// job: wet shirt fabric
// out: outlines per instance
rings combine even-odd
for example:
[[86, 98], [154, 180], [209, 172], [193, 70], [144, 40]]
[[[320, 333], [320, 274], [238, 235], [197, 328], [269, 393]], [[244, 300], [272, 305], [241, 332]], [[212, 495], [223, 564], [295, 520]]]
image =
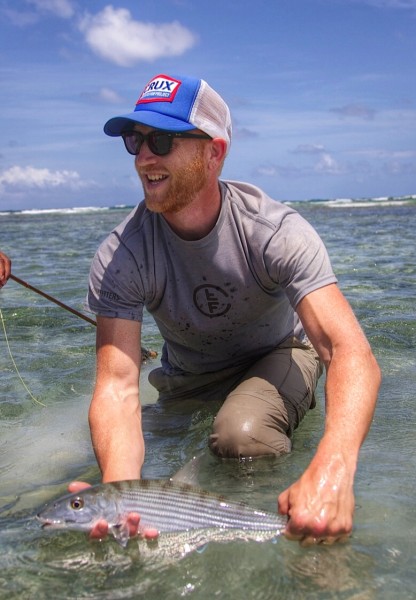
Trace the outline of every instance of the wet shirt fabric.
[[222, 207], [216, 225], [206, 237], [196, 241], [183, 240], [172, 231], [162, 215], [148, 211], [142, 201], [99, 247], [91, 267], [87, 308], [98, 315], [141, 321], [144, 307], [153, 317], [165, 341], [161, 364], [166, 373], [199, 373], [213, 371], [244, 363], [270, 351], [292, 335], [303, 341], [305, 335], [295, 309], [300, 300], [309, 293], [336, 281], [324, 244], [314, 229], [291, 207], [271, 199], [258, 188], [242, 182], [221, 181]]

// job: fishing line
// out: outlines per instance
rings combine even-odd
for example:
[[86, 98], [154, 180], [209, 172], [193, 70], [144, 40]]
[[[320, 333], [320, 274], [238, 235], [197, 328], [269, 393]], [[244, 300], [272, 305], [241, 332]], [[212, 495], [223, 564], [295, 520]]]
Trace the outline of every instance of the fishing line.
[[13, 274], [10, 274], [10, 279], [23, 286], [38, 294], [62, 308], [68, 311], [84, 320], [93, 325], [96, 326], [96, 322], [82, 313], [71, 307], [65, 304], [59, 300], [50, 295]]
[[46, 405], [34, 397], [34, 396], [24, 381], [20, 373], [12, 353], [8, 338], [2, 311], [0, 307], [0, 317], [2, 324], [6, 342], [9, 354], [17, 374], [23, 386], [31, 398], [36, 404], [46, 407]]
[[[14, 275], [10, 273], [10, 279], [42, 296], [53, 303], [79, 317], [85, 321], [95, 326], [96, 326], [96, 321], [73, 308], [67, 305], [45, 292]], [[34, 402], [42, 406], [47, 406], [35, 398], [25, 383], [19, 371], [12, 354], [5, 326], [3, 315], [0, 308], [0, 316], [4, 332], [6, 342], [9, 353], [11, 359], [17, 374], [27, 392]], [[141, 349], [142, 355], [142, 362], [145, 362], [149, 358], [154, 358], [158, 355], [156, 351], [146, 349], [142, 345]]]
[[[87, 322], [95, 326], [97, 325], [96, 321], [87, 316], [75, 309], [65, 304], [59, 300], [36, 287], [30, 284], [24, 280], [18, 277], [13, 274], [10, 274], [10, 279], [23, 286], [38, 294], [62, 308], [75, 315]], [[148, 349], [142, 346], [141, 348], [142, 356], [142, 362], [144, 362], [149, 358], [157, 358], [157, 352]]]

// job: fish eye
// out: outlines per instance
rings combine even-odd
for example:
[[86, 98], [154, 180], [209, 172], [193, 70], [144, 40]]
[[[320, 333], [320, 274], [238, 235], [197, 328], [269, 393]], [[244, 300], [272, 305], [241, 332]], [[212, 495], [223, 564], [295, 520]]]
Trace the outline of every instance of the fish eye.
[[84, 502], [82, 498], [81, 497], [77, 497], [73, 499], [72, 499], [70, 503], [71, 508], [75, 510], [80, 510], [83, 508], [84, 504]]

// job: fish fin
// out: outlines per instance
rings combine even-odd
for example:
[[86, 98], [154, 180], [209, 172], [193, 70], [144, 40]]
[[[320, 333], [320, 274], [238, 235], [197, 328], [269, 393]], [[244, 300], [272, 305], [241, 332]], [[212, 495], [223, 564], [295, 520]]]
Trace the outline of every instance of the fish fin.
[[207, 454], [205, 450], [195, 456], [191, 459], [175, 474], [171, 477], [171, 481], [175, 483], [183, 483], [195, 486], [199, 484], [199, 473], [201, 469], [201, 465], [206, 457]]
[[116, 540], [122, 547], [126, 547], [129, 540], [130, 531], [128, 526], [127, 521], [124, 521], [110, 526], [109, 530]]

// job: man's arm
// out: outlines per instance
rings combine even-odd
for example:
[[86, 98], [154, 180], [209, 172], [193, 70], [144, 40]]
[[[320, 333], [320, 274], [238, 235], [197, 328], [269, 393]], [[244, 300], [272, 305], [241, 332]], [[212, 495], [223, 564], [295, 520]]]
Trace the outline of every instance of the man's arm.
[[[108, 482], [127, 479], [140, 479], [145, 450], [141, 422], [141, 408], [139, 398], [139, 381], [141, 358], [141, 324], [134, 321], [97, 317], [97, 341], [96, 345], [97, 361], [96, 383], [90, 407], [89, 418], [92, 441], [97, 460], [101, 470], [103, 482]], [[101, 539], [108, 535], [108, 524], [103, 518], [94, 524], [90, 533], [90, 538]], [[132, 537], [139, 532], [140, 514], [130, 513], [125, 517]], [[72, 482], [69, 486], [70, 493], [75, 493], [90, 485], [83, 482]], [[146, 529], [141, 534], [148, 539], [154, 539], [159, 535], [155, 529]]]
[[312, 461], [301, 477], [278, 497], [279, 511], [289, 516], [286, 537], [300, 540], [306, 544], [321, 542], [330, 543], [349, 535], [352, 529], [354, 506], [353, 482], [360, 447], [366, 436], [372, 420], [381, 379], [380, 371], [367, 340], [356, 319], [350, 306], [336, 285], [332, 284], [309, 294], [298, 304], [297, 311], [309, 338], [326, 366], [326, 413], [324, 433]]
[[139, 381], [141, 358], [140, 346], [141, 326], [139, 322], [113, 318], [97, 317], [97, 371], [95, 388], [89, 411], [89, 418], [92, 441], [97, 460], [101, 470], [103, 482], [140, 478], [145, 449], [141, 421], [141, 408], [139, 398]]

